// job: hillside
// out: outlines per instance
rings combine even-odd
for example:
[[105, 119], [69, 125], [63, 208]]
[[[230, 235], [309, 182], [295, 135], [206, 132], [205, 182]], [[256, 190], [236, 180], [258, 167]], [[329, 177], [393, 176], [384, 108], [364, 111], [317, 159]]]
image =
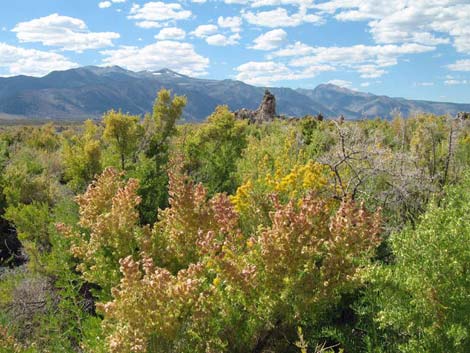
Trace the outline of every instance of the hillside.
[[[109, 109], [119, 109], [134, 114], [143, 114], [150, 110], [157, 91], [163, 87], [188, 97], [188, 105], [185, 110], [186, 121], [200, 121], [210, 114], [217, 105], [226, 104], [233, 110], [244, 108], [253, 109], [257, 107], [264, 93], [264, 88], [252, 86], [239, 81], [229, 80], [212, 80], [192, 78], [166, 69], [155, 72], [135, 72], [116, 67], [89, 67], [53, 72], [41, 78], [22, 76], [0, 78], [0, 113], [16, 116], [41, 119], [77, 119], [96, 118]], [[455, 114], [459, 111], [470, 111], [470, 104], [457, 104], [409, 100], [358, 92], [330, 84], [322, 84], [312, 90], [283, 88], [271, 88], [277, 99], [278, 113], [290, 116], [299, 116], [322, 113], [326, 116], [337, 116], [341, 114], [350, 119], [381, 117], [389, 118], [394, 111], [400, 111], [405, 117], [416, 110], [438, 114]]]

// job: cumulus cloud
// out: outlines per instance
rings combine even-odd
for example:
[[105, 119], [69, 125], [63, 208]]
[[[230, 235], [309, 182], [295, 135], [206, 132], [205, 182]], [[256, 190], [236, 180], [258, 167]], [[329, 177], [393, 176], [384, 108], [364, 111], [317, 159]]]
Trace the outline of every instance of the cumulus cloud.
[[119, 33], [111, 32], [91, 32], [88, 28], [85, 22], [80, 19], [66, 16], [62, 16], [56, 13], [48, 16], [25, 22], [18, 23], [12, 30], [16, 35], [20, 42], [26, 43], [31, 42], [39, 42], [46, 46], [52, 46], [59, 47], [63, 50], [81, 52], [88, 49], [96, 49], [111, 46], [113, 46], [113, 40], [120, 37]]
[[305, 8], [312, 7], [314, 3], [314, 0], [252, 0], [250, 1], [251, 7], [257, 7], [278, 6], [290, 5], [294, 6], [305, 7]]
[[444, 44], [452, 42], [458, 52], [470, 53], [470, 6], [469, 0], [419, 0], [413, 1], [391, 0], [330, 0], [313, 6], [326, 14], [330, 14], [340, 21], [368, 21], [370, 31], [377, 43], [417, 43], [427, 45], [433, 45]]
[[381, 76], [387, 72], [384, 68], [398, 64], [398, 58], [405, 55], [423, 53], [431, 51], [435, 49], [434, 47], [415, 44], [391, 45], [378, 45], [372, 46], [360, 45], [356, 45], [348, 47], [313, 47], [300, 42], [294, 44], [270, 54], [272, 58], [285, 58], [292, 57], [289, 63], [290, 66], [297, 67], [307, 67], [311, 65], [329, 64], [339, 68], [353, 69], [360, 73], [362, 78], [376, 78]]
[[251, 48], [259, 50], [271, 50], [277, 48], [284, 43], [287, 37], [287, 33], [282, 29], [276, 29], [271, 31], [270, 31], [263, 34], [254, 39], [253, 44]]
[[195, 30], [191, 32], [191, 34], [199, 38], [204, 38], [208, 36], [216, 34], [218, 30], [218, 28], [216, 25], [210, 24], [206, 24], [208, 25], [199, 25]]
[[237, 32], [235, 34], [228, 36], [221, 34], [217, 34], [209, 36], [206, 38], [206, 42], [210, 45], [219, 46], [223, 46], [234, 45], [238, 44], [239, 38], [240, 40], [240, 36]]
[[422, 87], [430, 87], [434, 86], [434, 82], [415, 82], [415, 86]]
[[[218, 46], [225, 46], [234, 45], [238, 44], [241, 37], [237, 30], [234, 34], [228, 34], [218, 33], [220, 28], [216, 25], [210, 24], [200, 25], [193, 31], [189, 34], [199, 38], [204, 38], [209, 45]], [[219, 18], [219, 22], [223, 22], [220, 17]], [[225, 27], [229, 27], [228, 25]]]
[[0, 43], [0, 68], [6, 71], [6, 76], [22, 75], [42, 76], [54, 70], [64, 70], [79, 66], [78, 64], [73, 62], [64, 56], [56, 53], [43, 51], [32, 49], [26, 49], [19, 47], [9, 45], [4, 43]]
[[279, 6], [284, 6], [288, 5], [302, 7], [313, 7], [314, 0], [223, 0], [227, 4], [248, 5], [254, 8], [258, 7]]
[[300, 70], [295, 70], [280, 62], [268, 61], [259, 62], [251, 61], [237, 67], [235, 70], [238, 72], [236, 76], [237, 79], [250, 84], [265, 86], [270, 86], [280, 81], [285, 81], [302, 79], [315, 77], [319, 73], [327, 71], [333, 71], [334, 67], [327, 65], [316, 65]]
[[192, 44], [184, 42], [166, 40], [157, 42], [141, 48], [134, 46], [126, 46], [113, 50], [106, 50], [101, 52], [105, 57], [102, 63], [107, 66], [112, 65], [118, 65], [134, 71], [151, 70], [158, 70], [164, 68], [169, 68], [185, 75], [198, 76], [204, 75], [209, 64], [209, 59], [198, 54], [195, 50]]
[[219, 27], [222, 28], [228, 28], [233, 32], [240, 32], [242, 23], [242, 18], [237, 16], [231, 17], [227, 17], [219, 16], [217, 22]]
[[308, 13], [306, 8], [304, 7], [299, 8], [298, 12], [290, 14], [285, 8], [278, 7], [278, 8], [271, 10], [254, 12], [250, 11], [242, 11], [242, 16], [248, 23], [263, 27], [295, 27], [305, 23], [315, 23], [319, 24], [322, 23], [322, 18], [316, 14]]
[[250, 3], [250, 0], [223, 0], [225, 4], [232, 5], [246, 5]]
[[470, 83], [470, 81], [466, 80], [448, 79], [449, 80], [445, 80], [444, 83], [446, 85], [465, 85]]
[[160, 27], [165, 23], [188, 19], [192, 16], [192, 12], [183, 8], [181, 4], [177, 3], [166, 3], [158, 1], [159, 2], [148, 2], [143, 5], [133, 4], [128, 17], [130, 19], [136, 20], [137, 26], [144, 28], [156, 28]]
[[470, 59], [465, 59], [461, 60], [458, 60], [454, 63], [447, 66], [450, 70], [455, 71], [470, 71]]
[[339, 79], [335, 79], [327, 82], [327, 83], [335, 85], [341, 87], [347, 88], [351, 88], [352, 86], [352, 82], [350, 81]]
[[186, 33], [183, 29], [176, 27], [166, 27], [168, 28], [163, 28], [155, 37], [156, 39], [161, 40], [181, 40], [185, 38], [186, 34]]
[[99, 2], [98, 7], [101, 8], [107, 8], [111, 7], [113, 3], [123, 3], [127, 1], [125, 0], [112, 0], [110, 1], [103, 1]]
[[112, 5], [113, 4], [109, 1], [103, 1], [99, 3], [98, 6], [98, 7], [102, 9], [111, 7]]

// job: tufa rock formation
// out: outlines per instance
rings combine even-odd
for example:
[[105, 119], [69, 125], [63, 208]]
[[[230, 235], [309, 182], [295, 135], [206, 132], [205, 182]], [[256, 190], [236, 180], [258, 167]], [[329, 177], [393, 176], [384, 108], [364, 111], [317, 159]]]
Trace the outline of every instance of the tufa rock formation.
[[470, 120], [470, 112], [459, 112], [456, 117], [458, 119], [463, 121], [466, 120]]
[[277, 117], [276, 110], [276, 99], [274, 95], [268, 90], [266, 90], [262, 101], [260, 105], [257, 110], [251, 110], [244, 108], [238, 110], [234, 112], [236, 118], [238, 119], [247, 120], [251, 123], [257, 123], [268, 122], [272, 121]]

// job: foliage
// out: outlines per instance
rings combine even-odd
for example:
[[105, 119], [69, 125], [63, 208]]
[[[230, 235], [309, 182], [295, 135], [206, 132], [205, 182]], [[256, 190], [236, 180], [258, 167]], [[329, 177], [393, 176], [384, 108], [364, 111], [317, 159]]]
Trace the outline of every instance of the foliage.
[[333, 188], [330, 182], [331, 177], [328, 168], [308, 158], [306, 150], [300, 145], [295, 131], [290, 131], [280, 146], [273, 147], [273, 138], [278, 138], [277, 133], [265, 139], [269, 145], [259, 145], [258, 137], [251, 138], [239, 167], [239, 174], [244, 180], [231, 199], [240, 215], [244, 227], [254, 230], [258, 225], [270, 224], [269, 212], [274, 210], [273, 205], [267, 195], [276, 192], [282, 204], [292, 200], [297, 200], [307, 193], [313, 191], [324, 195], [326, 199], [333, 194]]
[[111, 168], [107, 168], [88, 188], [85, 194], [76, 198], [79, 205], [80, 220], [78, 224], [80, 228], [75, 230], [73, 227], [62, 224], [58, 224], [59, 231], [71, 240], [71, 254], [81, 261], [77, 269], [82, 273], [85, 280], [100, 286], [104, 297], [110, 294], [110, 289], [119, 282], [119, 260], [138, 250], [137, 243], [141, 234], [138, 225], [139, 216], [136, 207], [141, 199], [135, 194], [138, 187], [138, 180], [131, 179], [125, 183], [121, 174]]
[[84, 133], [80, 136], [73, 135], [70, 139], [65, 141], [63, 150], [64, 170], [65, 177], [69, 182], [71, 187], [75, 190], [82, 190], [92, 181], [95, 176], [101, 172], [101, 143], [97, 136], [98, 128], [90, 119], [84, 122]]
[[0, 314], [0, 352], [62, 352], [66, 353], [147, 352], [211, 352], [256, 353], [333, 352], [370, 353], [470, 351], [468, 318], [469, 314], [468, 245], [470, 121], [422, 114], [406, 118], [353, 121], [321, 119], [309, 116], [299, 119], [280, 119], [267, 123], [247, 125], [225, 107], [220, 105], [204, 124], [179, 124], [187, 99], [164, 89], [159, 92], [152, 111], [143, 118], [111, 110], [97, 123], [0, 127]]
[[378, 296], [379, 309], [377, 320], [383, 325], [399, 332], [402, 338], [398, 343], [398, 350], [404, 352], [467, 352], [470, 348], [470, 323], [468, 319], [470, 314], [469, 298], [470, 292], [470, 283], [467, 266], [470, 262], [470, 228], [468, 218], [470, 207], [470, 194], [468, 190], [470, 179], [466, 177], [465, 182], [461, 185], [450, 188], [446, 197], [439, 206], [435, 203], [431, 204], [415, 229], [410, 228], [400, 233], [394, 234], [390, 241], [395, 258], [394, 264], [377, 268], [372, 274], [374, 285], [373, 297]]
[[186, 168], [194, 179], [203, 183], [207, 188], [210, 195], [220, 192], [225, 192], [232, 193], [236, 190], [237, 184], [235, 173], [237, 161], [246, 145], [245, 124], [236, 120], [234, 114], [228, 110], [228, 106], [218, 106], [213, 114], [209, 116], [206, 124], [196, 131], [195, 135], [187, 142], [186, 148], [189, 161]]
[[137, 175], [140, 181], [139, 195], [141, 196], [141, 201], [139, 209], [141, 217], [141, 222], [148, 224], [153, 223], [156, 219], [158, 209], [167, 207], [168, 203], [168, 188], [167, 165], [169, 159], [170, 139], [177, 134], [176, 123], [181, 117], [183, 110], [186, 104], [186, 97], [175, 95], [172, 97], [170, 90], [162, 89], [159, 92], [153, 107], [153, 111], [152, 116], [146, 116], [144, 123], [145, 134], [143, 150], [144, 150], [144, 155], [138, 168]]
[[[334, 301], [337, 296], [361, 284], [361, 268], [377, 246], [380, 227], [379, 214], [371, 215], [347, 199], [336, 212], [312, 194], [306, 195], [297, 207], [293, 202], [281, 206], [274, 196], [275, 210], [271, 215], [272, 227], [260, 228], [255, 234], [243, 234], [238, 227], [238, 215], [226, 196], [218, 195], [205, 202], [205, 189], [200, 185], [184, 184], [184, 176], [173, 175], [171, 204], [153, 230], [154, 236], [160, 246], [156, 248], [146, 243], [138, 261], [131, 255], [120, 260], [122, 278], [118, 287], [113, 290], [113, 301], [99, 306], [105, 312], [105, 330], [111, 332], [108, 342], [111, 352], [173, 351], [227, 351], [245, 351], [258, 345], [278, 344], [277, 340], [258, 343], [267, 332], [292, 329], [299, 318], [314, 320], [323, 307]], [[157, 263], [174, 265], [167, 268], [159, 267]], [[238, 332], [235, 336], [228, 332]]]
[[105, 127], [103, 133], [103, 137], [104, 141], [108, 142], [117, 153], [119, 156], [121, 170], [126, 170], [126, 163], [128, 159], [134, 156], [137, 150], [138, 140], [142, 133], [141, 126], [138, 124], [139, 118], [137, 117], [112, 110], [104, 115], [103, 120]]

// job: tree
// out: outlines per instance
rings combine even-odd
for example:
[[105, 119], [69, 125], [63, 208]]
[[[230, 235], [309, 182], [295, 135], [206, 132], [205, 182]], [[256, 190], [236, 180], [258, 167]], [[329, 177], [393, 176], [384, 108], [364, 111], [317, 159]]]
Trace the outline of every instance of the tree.
[[175, 95], [172, 97], [170, 90], [162, 89], [159, 92], [153, 108], [153, 112], [151, 116], [146, 116], [144, 123], [145, 136], [144, 137], [144, 156], [141, 160], [141, 165], [137, 172], [137, 176], [140, 180], [139, 195], [143, 198], [139, 207], [142, 223], [150, 224], [154, 222], [157, 216], [158, 209], [164, 209], [168, 204], [168, 185], [167, 166], [169, 158], [170, 139], [176, 134], [176, 122], [181, 118], [186, 102], [186, 97]]
[[225, 192], [232, 193], [237, 189], [236, 171], [237, 167], [236, 163], [247, 144], [245, 126], [245, 122], [237, 121], [234, 114], [230, 112], [227, 106], [218, 106], [212, 115], [208, 118], [207, 122], [188, 143], [187, 147], [187, 152], [189, 159], [189, 164], [187, 168], [191, 176], [196, 180], [203, 183], [207, 188], [210, 195], [220, 192]]
[[67, 179], [74, 190], [81, 190], [92, 181], [95, 176], [101, 171], [101, 141], [96, 137], [98, 129], [96, 125], [90, 120], [84, 122], [84, 133], [80, 136], [74, 136], [70, 139], [64, 142], [63, 153], [65, 178]]
[[122, 170], [126, 170], [126, 161], [137, 152], [138, 140], [141, 133], [141, 129], [138, 123], [140, 118], [112, 110], [104, 115], [103, 120], [105, 126], [103, 134], [104, 140], [111, 144], [119, 155], [120, 159], [120, 165]]

